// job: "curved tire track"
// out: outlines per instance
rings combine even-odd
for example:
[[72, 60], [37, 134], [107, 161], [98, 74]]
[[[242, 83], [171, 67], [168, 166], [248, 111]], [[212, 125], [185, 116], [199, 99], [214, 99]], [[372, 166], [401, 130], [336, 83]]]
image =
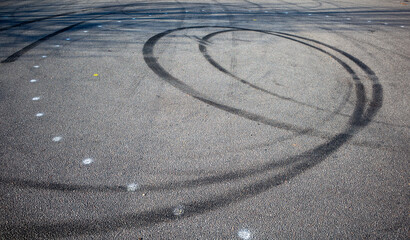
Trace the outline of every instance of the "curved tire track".
[[[193, 187], [227, 181], [235, 180], [246, 177], [282, 166], [286, 164], [285, 162], [274, 162], [266, 164], [244, 171], [240, 170], [219, 175], [214, 175], [210, 177], [200, 178], [193, 180], [180, 182], [176, 182], [160, 185], [141, 186], [143, 187], [139, 190], [152, 191], [181, 188]], [[36, 182], [27, 180], [11, 179], [2, 179], [2, 182], [18, 186], [39, 189], [44, 189], [62, 191], [88, 191], [111, 192], [122, 192], [127, 189], [123, 186], [90, 186], [54, 183]], [[359, 97], [364, 95], [364, 90], [362, 85], [358, 84], [357, 94], [359, 99], [363, 99], [357, 104], [361, 107], [356, 107], [355, 113], [350, 121], [356, 124], [360, 119], [360, 115], [363, 113], [364, 97]], [[310, 129], [300, 130], [299, 134], [308, 134]], [[237, 29], [228, 31], [255, 31], [248, 29], [244, 30]], [[215, 106], [215, 104], [203, 97], [203, 100]], [[268, 123], [267, 125], [278, 127], [283, 127], [280, 125], [276, 125]], [[352, 68], [347, 68], [348, 73]], [[284, 128], [290, 130], [294, 130], [290, 128]], [[180, 29], [186, 29], [188, 28], [178, 28]], [[355, 79], [357, 75], [353, 75]], [[232, 110], [229, 107], [228, 110]], [[232, 113], [236, 113], [231, 111], [230, 111]]]
[[[340, 50], [329, 46], [336, 51], [346, 56], [362, 69], [373, 82], [372, 97], [366, 109], [365, 100], [356, 102], [356, 109], [347, 128], [325, 143], [318, 146], [299, 155], [286, 158], [281, 161], [287, 165], [287, 169], [282, 173], [249, 184], [239, 189], [223, 194], [196, 201], [185, 203], [185, 213], [180, 216], [174, 216], [172, 207], [165, 207], [139, 213], [124, 214], [116, 217], [108, 217], [91, 221], [86, 220], [68, 221], [50, 224], [46, 224], [6, 225], [1, 226], [2, 236], [16, 238], [48, 238], [78, 236], [85, 234], [101, 233], [114, 231], [120, 228], [133, 228], [190, 217], [230, 205], [266, 191], [292, 178], [317, 165], [351, 139], [354, 134], [369, 123], [382, 105], [383, 91], [374, 72], [358, 59]], [[198, 27], [188, 27], [169, 30], [154, 36], [147, 41], [143, 48], [144, 60], [155, 73], [170, 84], [194, 98], [225, 111], [235, 114], [241, 113], [228, 106], [222, 105], [206, 97], [170, 74], [159, 64], [153, 52], [153, 48], [159, 39], [173, 32], [181, 30], [199, 28], [206, 28], [210, 26], [202, 26]], [[357, 93], [363, 94], [364, 87], [358, 82], [355, 86]], [[264, 32], [268, 34], [273, 33], [267, 31], [235, 28], [239, 30]], [[301, 39], [303, 37], [282, 33], [275, 33]], [[324, 47], [328, 45], [316, 42]], [[219, 27], [228, 29], [231, 27]], [[310, 38], [308, 41], [315, 41]], [[360, 81], [357, 77], [356, 81]]]
[[38, 22], [45, 20], [54, 18], [63, 16], [67, 16], [73, 14], [75, 14], [83, 11], [76, 12], [72, 11], [70, 12], [68, 12], [54, 15], [40, 18], [33, 19], [21, 22], [17, 24], [12, 25], [7, 27], [0, 28], [0, 31], [3, 31], [18, 27], [23, 26], [27, 24]]
[[[307, 107], [317, 110], [332, 113], [332, 117], [335, 115], [341, 115], [346, 117], [350, 117], [350, 115], [340, 113], [341, 109], [343, 108], [344, 104], [350, 96], [350, 91], [353, 85], [349, 84], [349, 92], [344, 98], [341, 105], [335, 110], [337, 111], [332, 111], [299, 101], [292, 98], [283, 96], [267, 90], [249, 82], [233, 74], [223, 67], [212, 58], [208, 53], [206, 45], [204, 42], [208, 42], [213, 37], [220, 34], [230, 32], [237, 31], [239, 30], [225, 30], [216, 32], [209, 34], [202, 38], [199, 45], [199, 49], [207, 61], [218, 70], [240, 82], [250, 87], [280, 99], [285, 100]], [[341, 63], [341, 60], [328, 52], [318, 48], [316, 48], [312, 45], [300, 42], [294, 39], [286, 38], [288, 39], [305, 45], [311, 47], [324, 53], [328, 55], [340, 63]], [[353, 71], [350, 68], [349, 71]], [[279, 35], [271, 34], [277, 36]]]

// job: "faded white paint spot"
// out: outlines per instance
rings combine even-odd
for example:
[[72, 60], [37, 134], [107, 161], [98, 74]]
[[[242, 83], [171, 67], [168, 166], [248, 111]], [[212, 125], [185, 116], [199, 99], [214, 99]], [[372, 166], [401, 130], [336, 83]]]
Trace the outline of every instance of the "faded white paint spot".
[[247, 240], [252, 238], [252, 234], [249, 230], [245, 229], [240, 229], [242, 230], [238, 231], [238, 237], [242, 239]]
[[57, 136], [52, 139], [54, 142], [58, 142], [62, 140], [62, 137], [58, 136]]
[[388, 23], [384, 23], [384, 25], [388, 25]]
[[173, 209], [173, 214], [176, 216], [182, 216], [184, 213], [185, 207], [183, 205], [179, 205]]
[[67, 42], [68, 41], [72, 40], [70, 38], [66, 38]]
[[89, 31], [85, 30], [82, 32], [86, 33]]
[[30, 80], [31, 83], [34, 83], [38, 81], [35, 79]]
[[132, 192], [137, 190], [138, 188], [139, 190], [139, 185], [135, 183], [130, 183], [132, 184], [128, 184], [127, 187], [127, 191], [131, 191]]
[[325, 17], [327, 18], [331, 16], [327, 15]]
[[121, 23], [123, 21], [118, 21], [116, 22]]
[[100, 28], [103, 26], [101, 25], [96, 26]]
[[137, 18], [132, 18], [132, 20], [135, 20]]
[[406, 26], [403, 25], [399, 27], [403, 28]]
[[44, 113], [38, 113], [37, 112], [36, 117], [40, 117], [44, 116]]
[[351, 20], [351, 18], [346, 18], [347, 20]]
[[43, 54], [42, 58], [46, 58], [48, 56], [44, 55]]
[[308, 14], [310, 16], [313, 14]]
[[373, 21], [369, 20], [366, 22], [370, 23]]
[[33, 101], [37, 101], [40, 100], [40, 97], [36, 97], [32, 98]]
[[53, 45], [58, 48], [59, 47], [61, 46], [59, 45]]
[[84, 163], [82, 164], [88, 165], [94, 162], [94, 160], [90, 158], [87, 158], [82, 161]]
[[36, 65], [32, 67], [36, 68], [40, 68], [39, 67], [38, 65]]

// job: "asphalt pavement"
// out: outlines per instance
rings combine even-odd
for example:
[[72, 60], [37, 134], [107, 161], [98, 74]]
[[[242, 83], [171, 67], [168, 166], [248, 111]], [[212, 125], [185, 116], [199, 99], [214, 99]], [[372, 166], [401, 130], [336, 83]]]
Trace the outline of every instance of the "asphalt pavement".
[[0, 239], [409, 239], [410, 171], [410, 3], [406, 1], [365, 0], [361, 1], [283, 0], [199, 0], [152, 1], [110, 0], [18, 1], [2, 0], [0, 8]]

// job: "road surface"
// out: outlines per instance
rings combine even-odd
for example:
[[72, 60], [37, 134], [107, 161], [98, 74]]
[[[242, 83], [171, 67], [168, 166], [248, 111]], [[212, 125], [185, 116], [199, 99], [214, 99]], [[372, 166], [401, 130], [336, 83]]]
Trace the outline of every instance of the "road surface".
[[409, 231], [410, 43], [410, 5], [407, 1], [237, 0], [101, 1], [69, 0], [59, 1], [5, 0], [0, 2], [0, 239], [353, 239], [409, 239]]

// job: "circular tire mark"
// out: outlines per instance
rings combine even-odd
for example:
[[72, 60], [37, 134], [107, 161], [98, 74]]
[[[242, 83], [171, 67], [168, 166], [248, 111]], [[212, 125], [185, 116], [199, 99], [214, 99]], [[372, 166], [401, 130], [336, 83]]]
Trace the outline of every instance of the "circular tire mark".
[[[211, 33], [203, 37], [199, 43], [199, 49], [205, 58], [210, 64], [223, 73], [244, 84], [252, 88], [280, 99], [288, 101], [307, 107], [317, 110], [331, 113], [331, 115], [327, 117], [330, 119], [335, 115], [340, 115], [350, 117], [350, 115], [345, 114], [341, 114], [340, 112], [344, 105], [340, 105], [336, 110], [337, 111], [332, 111], [309, 104], [299, 101], [289, 97], [285, 97], [260, 87], [245, 80], [233, 74], [223, 67], [212, 58], [208, 53], [206, 43], [209, 43], [210, 39], [220, 34], [225, 33], [239, 31], [244, 31], [242, 30], [228, 29], [230, 30], [225, 30]], [[310, 44], [305, 43], [292, 38], [282, 36], [282, 35], [272, 33], [268, 33], [268, 34], [284, 38], [293, 41], [300, 43], [324, 53], [340, 63], [347, 70], [350, 72], [354, 72], [348, 66], [343, 63], [340, 59], [326, 51], [325, 51]], [[351, 84], [349, 84], [349, 92], [344, 98], [344, 104], [350, 96]]]
[[[109, 217], [95, 220], [91, 222], [83, 220], [62, 222], [54, 224], [30, 224], [14, 226], [6, 225], [0, 227], [2, 236], [18, 238], [39, 237], [63, 237], [76, 236], [84, 234], [100, 233], [114, 231], [120, 228], [134, 228], [177, 219], [185, 218], [211, 211], [254, 196], [282, 183], [319, 164], [353, 137], [355, 133], [368, 124], [382, 105], [383, 95], [382, 87], [373, 71], [359, 60], [351, 55], [333, 47], [314, 40], [288, 34], [282, 33], [248, 29], [227, 27], [200, 26], [198, 27], [188, 27], [169, 30], [151, 37], [145, 44], [143, 50], [144, 59], [148, 66], [159, 76], [176, 88], [196, 99], [222, 110], [254, 121], [258, 121], [268, 125], [294, 131], [308, 131], [287, 124], [275, 121], [219, 103], [209, 98], [168, 73], [159, 63], [153, 52], [155, 46], [159, 39], [173, 32], [189, 29], [208, 28], [234, 29], [238, 31], [252, 31], [270, 34], [276, 34], [299, 39], [298, 41], [310, 41], [337, 51], [348, 58], [362, 69], [373, 83], [371, 100], [367, 107], [364, 92], [364, 87], [360, 80], [347, 64], [339, 61], [351, 75], [355, 83], [356, 92], [358, 99], [348, 127], [340, 133], [335, 135], [325, 143], [298, 155], [289, 157], [279, 162], [272, 162], [255, 168], [250, 171], [237, 171], [218, 176], [212, 176], [207, 180], [217, 179], [207, 183], [205, 179], [197, 180], [199, 184], [204, 184], [218, 183], [227, 179], [231, 180], [271, 170], [279, 166], [287, 166], [283, 172], [249, 184], [233, 191], [201, 200], [184, 203], [184, 212], [181, 216], [172, 213], [176, 210], [171, 207], [159, 208], [144, 212], [125, 214], [114, 217]], [[177, 188], [184, 187], [181, 183]]]

